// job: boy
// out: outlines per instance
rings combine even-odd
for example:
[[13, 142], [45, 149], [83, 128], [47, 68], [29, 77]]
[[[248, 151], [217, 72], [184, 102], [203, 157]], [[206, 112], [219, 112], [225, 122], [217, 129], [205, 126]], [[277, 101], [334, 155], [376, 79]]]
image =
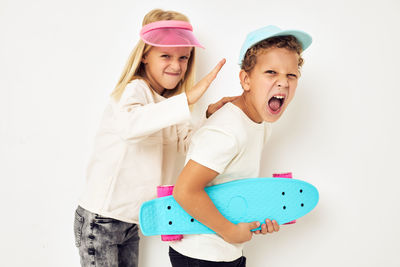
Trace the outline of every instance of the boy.
[[[173, 195], [176, 200], [191, 216], [216, 232], [218, 234], [206, 235], [187, 235], [180, 242], [171, 242], [169, 252], [172, 265], [176, 267], [183, 266], [245, 266], [245, 259], [242, 255], [243, 242], [249, 241], [252, 237], [251, 230], [260, 226], [260, 222], [240, 223], [236, 225], [230, 222], [220, 214], [204, 190], [205, 187], [238, 179], [255, 177], [259, 176], [259, 167], [263, 147], [271, 132], [270, 123], [277, 121], [281, 116], [294, 96], [303, 61], [301, 54], [311, 43], [311, 37], [306, 33], [299, 31], [284, 31], [274, 26], [268, 26], [249, 33], [243, 45], [240, 54], [240, 62], [241, 68], [239, 76], [244, 93], [234, 101], [226, 104], [209, 119], [193, 136], [186, 160], [186, 165], [178, 178]], [[267, 220], [261, 227], [261, 231], [255, 232], [264, 234], [279, 231], [279, 226], [276, 221]]]

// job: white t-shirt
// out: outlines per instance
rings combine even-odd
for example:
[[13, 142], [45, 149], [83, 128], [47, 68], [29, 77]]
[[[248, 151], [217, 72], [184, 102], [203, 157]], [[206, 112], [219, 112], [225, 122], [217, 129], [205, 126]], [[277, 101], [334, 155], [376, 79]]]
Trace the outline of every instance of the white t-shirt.
[[178, 174], [175, 164], [179, 152], [186, 153], [192, 130], [189, 121], [191, 116], [186, 97], [184, 93], [166, 99], [151, 90], [144, 81], [137, 79], [128, 84], [121, 98], [118, 102], [112, 99], [105, 110], [95, 140], [93, 153], [87, 169], [87, 181], [85, 190], [79, 201], [79, 205], [92, 212], [108, 217], [131, 223], [138, 223], [138, 212], [142, 203], [156, 197], [156, 186], [166, 184], [173, 184]]
[[[231, 103], [227, 103], [220, 110], [213, 114], [199, 130], [193, 135], [186, 159], [186, 162], [192, 160], [202, 165], [214, 170], [220, 174], [209, 184], [209, 186], [239, 179], [258, 177], [262, 150], [271, 132], [270, 123], [264, 122], [258, 124], [254, 122], [239, 108]], [[181, 241], [171, 242], [170, 245], [176, 251], [188, 257], [211, 261], [232, 261], [242, 256], [243, 244], [231, 244], [223, 240], [219, 235], [213, 234], [202, 234], [200, 235], [185, 235]]]

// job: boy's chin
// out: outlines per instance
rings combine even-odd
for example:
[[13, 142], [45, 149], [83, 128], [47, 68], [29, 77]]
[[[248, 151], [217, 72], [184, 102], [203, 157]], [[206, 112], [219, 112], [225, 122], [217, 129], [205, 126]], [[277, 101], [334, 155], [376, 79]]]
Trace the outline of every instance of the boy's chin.
[[279, 118], [273, 118], [267, 117], [269, 118], [265, 118], [264, 121], [269, 123], [273, 123], [277, 121]]
[[279, 120], [282, 115], [284, 111], [285, 110], [282, 110], [278, 113], [274, 113], [268, 112], [268, 113], [263, 119], [264, 121], [272, 123], [273, 122], [277, 122], [275, 121]]

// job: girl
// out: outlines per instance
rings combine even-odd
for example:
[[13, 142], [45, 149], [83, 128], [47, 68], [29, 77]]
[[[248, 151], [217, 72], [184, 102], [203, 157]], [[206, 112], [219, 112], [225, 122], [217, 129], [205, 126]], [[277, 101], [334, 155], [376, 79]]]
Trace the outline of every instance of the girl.
[[[156, 186], [162, 184], [173, 184], [176, 153], [186, 151], [192, 130], [188, 122], [190, 118], [189, 106], [197, 102], [214, 79], [225, 62], [224, 59], [204, 78], [194, 86], [195, 47], [202, 47], [192, 33], [192, 28], [186, 16], [176, 12], [155, 9], [151, 11], [144, 17], [141, 38], [131, 54], [119, 81], [112, 94], [110, 102], [105, 111], [96, 137], [94, 151], [88, 167], [86, 188], [76, 211], [74, 225], [76, 246], [79, 247], [81, 266], [138, 266], [138, 213], [140, 205], [144, 202], [155, 197]], [[232, 98], [225, 98], [208, 108], [207, 116], [212, 113]]]

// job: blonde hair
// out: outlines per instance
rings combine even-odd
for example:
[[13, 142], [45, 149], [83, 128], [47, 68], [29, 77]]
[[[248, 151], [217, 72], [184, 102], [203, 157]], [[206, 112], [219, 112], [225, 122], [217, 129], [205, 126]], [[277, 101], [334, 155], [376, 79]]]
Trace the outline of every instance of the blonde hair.
[[[142, 79], [149, 84], [144, 75], [144, 64], [142, 64], [142, 57], [150, 50], [152, 46], [145, 43], [140, 39], [132, 51], [124, 68], [120, 78], [114, 90], [111, 95], [118, 102], [128, 83], [136, 79]], [[166, 97], [172, 96], [188, 90], [193, 86], [195, 78], [195, 72], [194, 68], [195, 62], [195, 48], [193, 47], [188, 63], [187, 70], [183, 79], [178, 84], [175, 89], [166, 91]], [[147, 13], [143, 19], [142, 26], [154, 22], [162, 20], [180, 20], [189, 22], [189, 19], [184, 15], [178, 12], [172, 11], [166, 11], [159, 9], [155, 9]]]

